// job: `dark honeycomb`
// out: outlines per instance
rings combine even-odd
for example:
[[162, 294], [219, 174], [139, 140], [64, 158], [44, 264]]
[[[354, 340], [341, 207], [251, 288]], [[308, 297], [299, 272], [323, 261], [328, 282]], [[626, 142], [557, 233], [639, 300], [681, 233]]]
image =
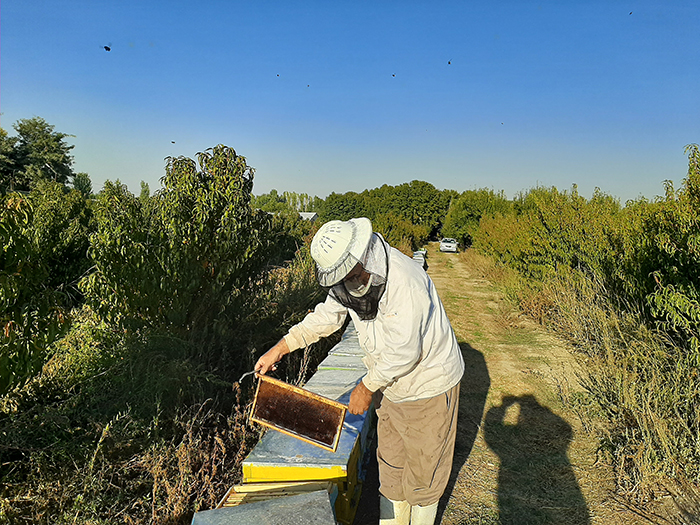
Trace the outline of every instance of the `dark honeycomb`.
[[298, 436], [323, 445], [333, 449], [335, 442], [335, 438], [340, 429], [344, 415], [343, 409], [314, 398], [306, 396], [285, 387], [265, 380], [261, 380], [258, 389], [254, 410], [252, 417]]

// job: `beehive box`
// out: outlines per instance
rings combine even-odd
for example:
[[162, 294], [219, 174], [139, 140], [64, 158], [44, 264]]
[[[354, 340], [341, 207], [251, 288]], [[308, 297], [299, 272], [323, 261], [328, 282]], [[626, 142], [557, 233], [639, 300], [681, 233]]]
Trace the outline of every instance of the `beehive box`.
[[[347, 414], [340, 434], [335, 452], [324, 449], [279, 432], [267, 432], [249, 455], [243, 462], [243, 470], [244, 482], [303, 481], [345, 479], [354, 449], [361, 448], [368, 432], [364, 428], [368, 414], [358, 415]], [[350, 392], [340, 398], [341, 403], [348, 401]], [[353, 460], [359, 453], [355, 452]]]
[[252, 502], [248, 504], [228, 507], [220, 507], [215, 509], [197, 512], [193, 515], [192, 525], [254, 524], [277, 525], [307, 525], [311, 523], [319, 525], [337, 525], [334, 508], [331, 503], [329, 493], [325, 490], [320, 490], [264, 500]]
[[[357, 416], [347, 412], [335, 452], [323, 449], [279, 432], [268, 431], [244, 461], [243, 472], [244, 484], [331, 481], [337, 489], [334, 505], [337, 521], [342, 524], [351, 524], [355, 515], [364, 477], [364, 465], [374, 423], [373, 407], [367, 413]], [[329, 353], [312, 378], [304, 385], [304, 389], [344, 404], [348, 403], [352, 390], [366, 373], [366, 369], [361, 359], [363, 355], [354, 326], [350, 323], [341, 340]]]

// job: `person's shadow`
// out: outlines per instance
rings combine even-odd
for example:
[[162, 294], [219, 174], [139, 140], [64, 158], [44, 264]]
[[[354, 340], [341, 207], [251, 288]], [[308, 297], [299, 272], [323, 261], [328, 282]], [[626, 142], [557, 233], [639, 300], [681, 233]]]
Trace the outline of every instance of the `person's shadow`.
[[500, 406], [495, 406], [488, 411], [484, 423], [484, 435], [487, 445], [500, 457], [500, 467], [498, 483], [498, 500], [500, 511], [500, 524], [544, 524], [565, 523], [569, 525], [590, 525], [589, 511], [566, 453], [572, 438], [572, 428], [566, 421], [538, 403], [533, 395], [518, 396], [506, 396]]
[[483, 354], [467, 343], [459, 343], [465, 364], [465, 369], [460, 386], [460, 394], [458, 412], [458, 424], [451, 475], [438, 507], [438, 512], [435, 523], [440, 523], [446, 507], [460, 473], [462, 467], [466, 462], [472, 450], [482, 419], [487, 396], [490, 386], [490, 378]]

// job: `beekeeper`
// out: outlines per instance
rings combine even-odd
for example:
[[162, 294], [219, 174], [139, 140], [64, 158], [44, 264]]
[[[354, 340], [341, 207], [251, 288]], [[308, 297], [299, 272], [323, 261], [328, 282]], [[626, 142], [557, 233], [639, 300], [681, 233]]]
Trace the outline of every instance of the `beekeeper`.
[[312, 240], [311, 254], [316, 263], [319, 283], [328, 291], [327, 299], [320, 304], [257, 361], [255, 369], [263, 374], [274, 368], [283, 356], [333, 333], [342, 327], [348, 314], [356, 327], [368, 371], [350, 394], [349, 412], [360, 415], [370, 407], [373, 397], [378, 418], [378, 437], [377, 454], [380, 484], [380, 524], [434, 524], [438, 503], [450, 476], [457, 425], [459, 383], [464, 371], [464, 362], [454, 333], [433, 283], [421, 266], [388, 244], [379, 233], [373, 233], [369, 218], [357, 218], [346, 221], [330, 221], [322, 226]]

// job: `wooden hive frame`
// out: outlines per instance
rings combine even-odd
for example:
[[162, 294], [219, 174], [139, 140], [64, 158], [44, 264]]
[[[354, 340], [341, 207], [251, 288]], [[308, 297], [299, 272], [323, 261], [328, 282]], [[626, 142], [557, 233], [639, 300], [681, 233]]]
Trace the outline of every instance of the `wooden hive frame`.
[[336, 451], [347, 409], [346, 405], [304, 389], [264, 375], [255, 374], [259, 380], [250, 416], [250, 420], [288, 435], [332, 452]]

